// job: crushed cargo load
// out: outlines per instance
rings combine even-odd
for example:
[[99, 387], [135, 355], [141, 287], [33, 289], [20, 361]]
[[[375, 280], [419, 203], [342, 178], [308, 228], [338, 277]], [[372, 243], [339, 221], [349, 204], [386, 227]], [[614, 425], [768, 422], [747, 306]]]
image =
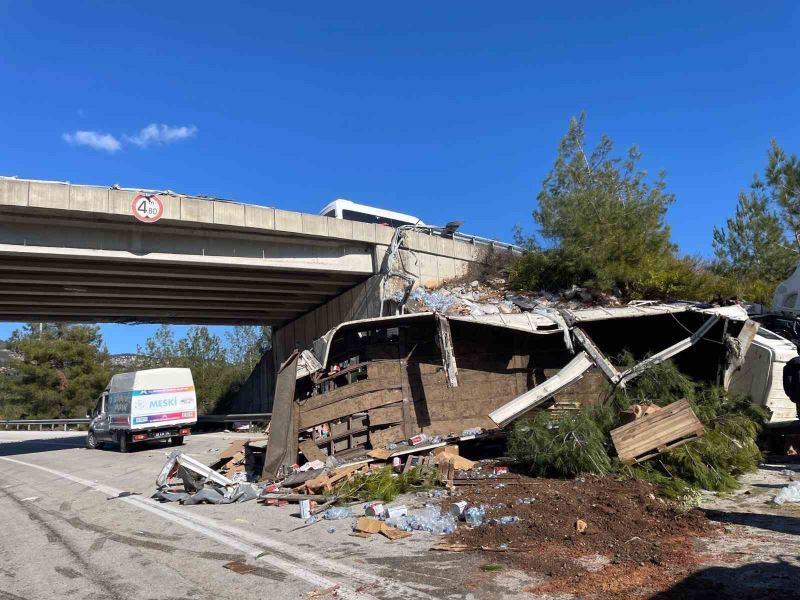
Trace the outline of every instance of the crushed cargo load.
[[[344, 462], [366, 457], [368, 451], [412, 449], [421, 443], [458, 441], [466, 431], [477, 431], [479, 436], [496, 435], [502, 428], [535, 408], [557, 413], [603, 402], [615, 388], [620, 388], [653, 365], [669, 359], [694, 380], [729, 386], [742, 368], [759, 327], [739, 305], [717, 307], [687, 302], [667, 304], [637, 302], [624, 306], [568, 307], [538, 304], [516, 295], [494, 301], [507, 309], [492, 311], [480, 303], [475, 310], [463, 310], [464, 302], [447, 304], [420, 292], [410, 294], [417, 309], [438, 308], [442, 312], [419, 312], [342, 323], [314, 342], [313, 349], [294, 353], [283, 365], [278, 375], [272, 425], [279, 423], [287, 438], [271, 441], [263, 477], [275, 481], [289, 474], [294, 464], [334, 457]], [[626, 353], [636, 362], [623, 368], [621, 358]]]

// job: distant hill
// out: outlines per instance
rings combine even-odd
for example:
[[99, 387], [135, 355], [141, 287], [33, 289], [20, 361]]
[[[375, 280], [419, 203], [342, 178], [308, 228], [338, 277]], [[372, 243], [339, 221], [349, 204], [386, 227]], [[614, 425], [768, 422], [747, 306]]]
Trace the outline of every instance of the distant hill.
[[144, 357], [134, 353], [122, 353], [118, 354], [114, 354], [110, 356], [110, 362], [115, 369], [136, 369]]

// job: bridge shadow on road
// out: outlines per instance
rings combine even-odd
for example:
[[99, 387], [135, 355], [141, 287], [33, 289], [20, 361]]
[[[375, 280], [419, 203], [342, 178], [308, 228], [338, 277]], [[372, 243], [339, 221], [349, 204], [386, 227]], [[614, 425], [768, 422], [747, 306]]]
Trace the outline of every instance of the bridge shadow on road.
[[762, 513], [734, 512], [710, 509], [707, 509], [703, 511], [711, 520], [723, 523], [742, 525], [776, 532], [785, 534], [800, 535], [800, 517], [789, 515]]
[[86, 434], [77, 433], [74, 435], [49, 438], [31, 439], [19, 441], [4, 441], [0, 435], [0, 457], [5, 456], [11, 456], [40, 453], [79, 448], [85, 448]]
[[669, 589], [652, 596], [650, 600], [721, 600], [725, 599], [748, 600], [783, 600], [800, 599], [800, 592], [797, 588], [797, 583], [800, 579], [800, 569], [795, 564], [796, 558], [789, 562], [780, 558], [775, 562], [757, 562], [733, 567], [719, 566], [702, 569], [692, 574]]

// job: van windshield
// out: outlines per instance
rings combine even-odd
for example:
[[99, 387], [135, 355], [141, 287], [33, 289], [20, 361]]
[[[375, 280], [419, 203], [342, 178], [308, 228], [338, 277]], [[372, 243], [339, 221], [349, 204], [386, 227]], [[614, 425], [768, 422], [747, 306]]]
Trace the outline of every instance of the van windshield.
[[367, 214], [349, 210], [343, 210], [343, 218], [349, 220], [368, 223], [375, 223], [390, 226], [396, 228], [402, 225], [412, 224], [406, 221], [402, 221], [376, 215]]

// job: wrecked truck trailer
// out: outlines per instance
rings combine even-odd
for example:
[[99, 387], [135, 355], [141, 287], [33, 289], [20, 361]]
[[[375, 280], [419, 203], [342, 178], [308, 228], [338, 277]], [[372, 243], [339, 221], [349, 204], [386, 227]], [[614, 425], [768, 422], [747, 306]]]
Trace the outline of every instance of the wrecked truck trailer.
[[[287, 471], [303, 455], [305, 460], [350, 459], [363, 455], [366, 450], [438, 436], [458, 436], [465, 431], [495, 431], [535, 408], [561, 412], [604, 400], [611, 386], [622, 386], [658, 361], [672, 359], [682, 371], [698, 380], [724, 384], [732, 365], [740, 364], [753, 339], [738, 340], [748, 322], [746, 313], [738, 307], [706, 308], [692, 303], [578, 310], [538, 310], [516, 314], [480, 315], [443, 315], [427, 312], [342, 323], [315, 342], [314, 349], [294, 354], [280, 370], [273, 412], [273, 434], [267, 453], [264, 477], [275, 477], [281, 467]], [[624, 351], [634, 359], [633, 367], [615, 364]], [[278, 421], [286, 425], [286, 439], [274, 436]]]

